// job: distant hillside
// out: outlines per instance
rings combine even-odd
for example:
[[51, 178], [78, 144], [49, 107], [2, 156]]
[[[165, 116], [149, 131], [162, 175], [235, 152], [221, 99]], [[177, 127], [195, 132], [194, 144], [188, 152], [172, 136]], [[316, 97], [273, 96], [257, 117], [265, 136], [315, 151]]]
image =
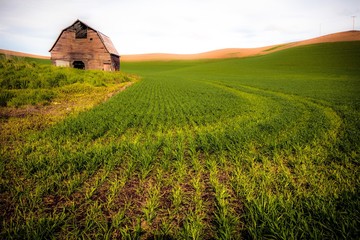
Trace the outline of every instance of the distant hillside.
[[[145, 54], [123, 55], [121, 57], [121, 61], [152, 61], [157, 60], [161, 61], [176, 60], [187, 60], [210, 59], [235, 58], [239, 58], [266, 54], [281, 50], [290, 48], [298, 46], [330, 42], [337, 42], [360, 41], [360, 31], [345, 31], [347, 32], [342, 32], [326, 35], [319, 37], [301, 41], [262, 47], [258, 48], [233, 48], [221, 49], [202, 53], [194, 54], [173, 54], [161, 53]], [[43, 56], [7, 50], [0, 49], [0, 54], [15, 56], [36, 58], [41, 59], [50, 59], [50, 56]]]
[[196, 54], [163, 54], [159, 53], [149, 54], [127, 55], [123, 55], [121, 58], [122, 61], [142, 61], [165, 60], [185, 60], [208, 59], [235, 58], [247, 57], [257, 55], [262, 55], [285, 49], [298, 46], [314, 44], [318, 43], [335, 42], [360, 41], [360, 31], [347, 31], [326, 35], [311, 39], [295, 42], [284, 44], [280, 44], [276, 45], [257, 48], [235, 48], [223, 49]]
[[50, 57], [48, 56], [44, 56], [31, 54], [20, 52], [8, 50], [0, 49], [0, 54], [8, 55], [13, 56], [26, 57], [42, 59], [50, 59]]

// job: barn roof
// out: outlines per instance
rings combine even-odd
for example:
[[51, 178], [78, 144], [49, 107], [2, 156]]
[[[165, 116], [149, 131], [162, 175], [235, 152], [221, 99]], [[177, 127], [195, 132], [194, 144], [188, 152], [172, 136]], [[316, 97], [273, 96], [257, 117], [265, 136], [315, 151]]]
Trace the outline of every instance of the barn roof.
[[97, 32], [106, 48], [109, 53], [119, 56], [119, 53], [117, 51], [110, 38], [102, 33], [98, 31]]
[[104, 45], [105, 49], [111, 54], [118, 56], [120, 56], [110, 38], [104, 34], [91, 27], [78, 19], [73, 24], [66, 28], [62, 30], [62, 31], [57, 39], [49, 51], [50, 52], [51, 52], [60, 38], [63, 32], [73, 27], [78, 24], [81, 24], [92, 30], [96, 32]]

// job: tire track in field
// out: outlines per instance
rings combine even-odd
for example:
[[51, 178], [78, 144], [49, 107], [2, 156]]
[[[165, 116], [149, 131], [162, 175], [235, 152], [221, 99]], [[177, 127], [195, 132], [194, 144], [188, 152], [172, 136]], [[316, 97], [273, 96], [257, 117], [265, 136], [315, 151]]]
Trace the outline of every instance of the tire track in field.
[[[275, 95], [290, 102], [295, 105], [297, 105], [303, 109], [303, 113], [307, 116], [300, 123], [306, 123], [302, 126], [298, 127], [296, 134], [298, 134], [302, 131], [301, 127], [305, 128], [310, 127], [312, 131], [316, 131], [313, 127], [317, 126], [313, 124], [319, 123], [318, 126], [322, 126], [327, 125], [327, 127], [322, 129], [321, 135], [315, 136], [316, 143], [323, 141], [329, 141], [333, 144], [336, 138], [339, 133], [342, 122], [341, 117], [340, 117], [335, 110], [323, 104], [321, 104], [312, 99], [309, 99], [302, 97], [290, 94], [282, 93], [268, 90], [264, 90], [259, 88], [254, 88], [260, 92], [264, 92]], [[294, 125], [298, 125], [300, 124], [294, 120]], [[251, 89], [252, 87], [247, 86], [245, 87]]]
[[[328, 181], [328, 173], [322, 172], [323, 164], [327, 164], [328, 155], [341, 133], [342, 120], [335, 110], [313, 99], [241, 85], [236, 87], [219, 84], [214, 84], [225, 90], [230, 91], [241, 96], [245, 93], [254, 98], [269, 98], [278, 102], [279, 106], [286, 110], [290, 106], [295, 109], [295, 113], [300, 113], [300, 118], [284, 115], [289, 118], [285, 121], [288, 125], [278, 129], [278, 133], [271, 131], [270, 138], [276, 138], [276, 144], [272, 144], [271, 139], [267, 142], [270, 146], [266, 152], [258, 152], [264, 146], [256, 146], [249, 148], [249, 152], [242, 154], [238, 152], [234, 163], [230, 158], [226, 163], [232, 171], [224, 171], [231, 174], [230, 181], [225, 181], [225, 186], [230, 183], [229, 193], [233, 192], [237, 201], [245, 204], [244, 209], [239, 216], [245, 224], [245, 235], [249, 234], [247, 229], [257, 228], [262, 222], [253, 223], [254, 209], [259, 209], [261, 217], [267, 218], [267, 212], [261, 213], [262, 209], [266, 211], [270, 211], [266, 206], [271, 205], [271, 202], [264, 202], [259, 204], [259, 199], [270, 199], [297, 198], [309, 195], [327, 195], [329, 190], [319, 189], [315, 185], [322, 185], [323, 181]], [[273, 111], [267, 120], [270, 125], [279, 117], [284, 116]], [[310, 170], [310, 174], [316, 176], [304, 178], [304, 171]], [[285, 214], [279, 210], [278, 215]], [[281, 100], [289, 105], [281, 104]], [[281, 144], [284, 146], [276, 146]]]
[[[286, 121], [286, 125], [281, 127], [278, 135], [279, 139], [278, 140], [279, 142], [293, 139], [299, 142], [306, 143], [306, 133], [310, 134], [312, 139], [316, 138], [318, 143], [322, 139], [334, 143], [339, 132], [339, 129], [342, 123], [340, 116], [333, 109], [322, 104], [318, 103], [311, 99], [306, 99], [302, 97], [289, 94], [283, 93], [242, 85], [236, 87], [218, 83], [208, 83], [233, 93], [241, 97], [245, 97], [249, 99], [249, 102], [259, 101], [254, 108], [260, 108], [264, 106], [268, 109], [272, 109], [266, 113], [270, 113], [266, 120], [271, 124], [271, 120], [279, 117], [282, 109], [276, 109], [274, 103], [285, 109], [293, 106], [293, 114], [297, 114], [298, 118], [294, 118], [290, 116], [290, 112], [284, 116]], [[327, 125], [327, 129], [322, 129], [321, 135], [316, 135], [314, 127], [324, 126]], [[252, 122], [258, 122], [260, 118], [252, 118]], [[299, 139], [294, 139], [294, 136], [304, 136]], [[304, 130], [312, 128], [310, 132]], [[266, 121], [262, 123], [259, 124], [267, 124]], [[285, 101], [286, 105], [280, 102]], [[271, 100], [273, 103], [269, 104]]]

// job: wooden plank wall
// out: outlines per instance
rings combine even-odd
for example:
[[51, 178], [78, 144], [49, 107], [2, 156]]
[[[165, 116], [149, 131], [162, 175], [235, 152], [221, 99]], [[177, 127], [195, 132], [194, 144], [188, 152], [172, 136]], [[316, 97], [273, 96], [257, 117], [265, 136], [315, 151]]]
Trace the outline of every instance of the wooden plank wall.
[[97, 69], [101, 70], [104, 69], [104, 65], [106, 66], [111, 65], [111, 57], [105, 48], [104, 45], [98, 35], [94, 30], [88, 29], [87, 38], [79, 39], [75, 39], [75, 32], [69, 30], [62, 33], [59, 39], [54, 47], [51, 52], [51, 58], [54, 64], [56, 60], [69, 61], [71, 67], [73, 61], [83, 61], [86, 69]]

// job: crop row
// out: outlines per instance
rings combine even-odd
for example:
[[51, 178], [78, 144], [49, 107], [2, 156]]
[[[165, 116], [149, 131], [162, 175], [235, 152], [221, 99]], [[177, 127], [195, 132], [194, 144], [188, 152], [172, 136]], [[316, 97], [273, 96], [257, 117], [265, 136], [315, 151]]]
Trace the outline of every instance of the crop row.
[[[24, 138], [23, 143], [13, 148], [1, 148], [1, 207], [7, 210], [2, 214], [1, 233], [2, 238], [54, 238], [189, 239], [229, 239], [233, 238], [316, 239], [352, 239], [358, 237], [359, 213], [359, 146], [358, 77], [360, 73], [357, 62], [349, 62], [346, 69], [330, 56], [359, 57], [358, 44], [352, 43], [294, 49], [257, 58], [191, 62], [135, 63], [127, 65], [144, 78], [108, 101], [90, 110], [68, 118], [46, 130]], [[322, 62], [323, 56], [329, 56]]]
[[[335, 112], [328, 108], [299, 97], [239, 85], [235, 86], [218, 82], [183, 81], [160, 79], [150, 79], [138, 83], [100, 106], [71, 118], [36, 136], [21, 148], [17, 161], [9, 163], [7, 168], [18, 169], [6, 181], [15, 188], [5, 189], [9, 199], [11, 217], [3, 224], [8, 234], [15, 236], [45, 236], [54, 232], [60, 236], [95, 236], [105, 235], [109, 237], [164, 236], [203, 238], [213, 237], [226, 238], [241, 234], [257, 236], [289, 237], [299, 227], [307, 229], [307, 236], [314, 237], [322, 227], [310, 231], [309, 223], [318, 221], [315, 213], [309, 212], [309, 207], [333, 194], [340, 193], [340, 188], [335, 188], [329, 179], [334, 173], [320, 170], [327, 161], [328, 150], [334, 143], [341, 121]], [[352, 172], [351, 164], [341, 169], [338, 181]], [[350, 180], [341, 184], [350, 188], [355, 184]], [[334, 170], [341, 166], [331, 163]], [[330, 224], [339, 224], [330, 219]], [[278, 236], [278, 231], [285, 235]], [[283, 222], [277, 219], [282, 216]]]

